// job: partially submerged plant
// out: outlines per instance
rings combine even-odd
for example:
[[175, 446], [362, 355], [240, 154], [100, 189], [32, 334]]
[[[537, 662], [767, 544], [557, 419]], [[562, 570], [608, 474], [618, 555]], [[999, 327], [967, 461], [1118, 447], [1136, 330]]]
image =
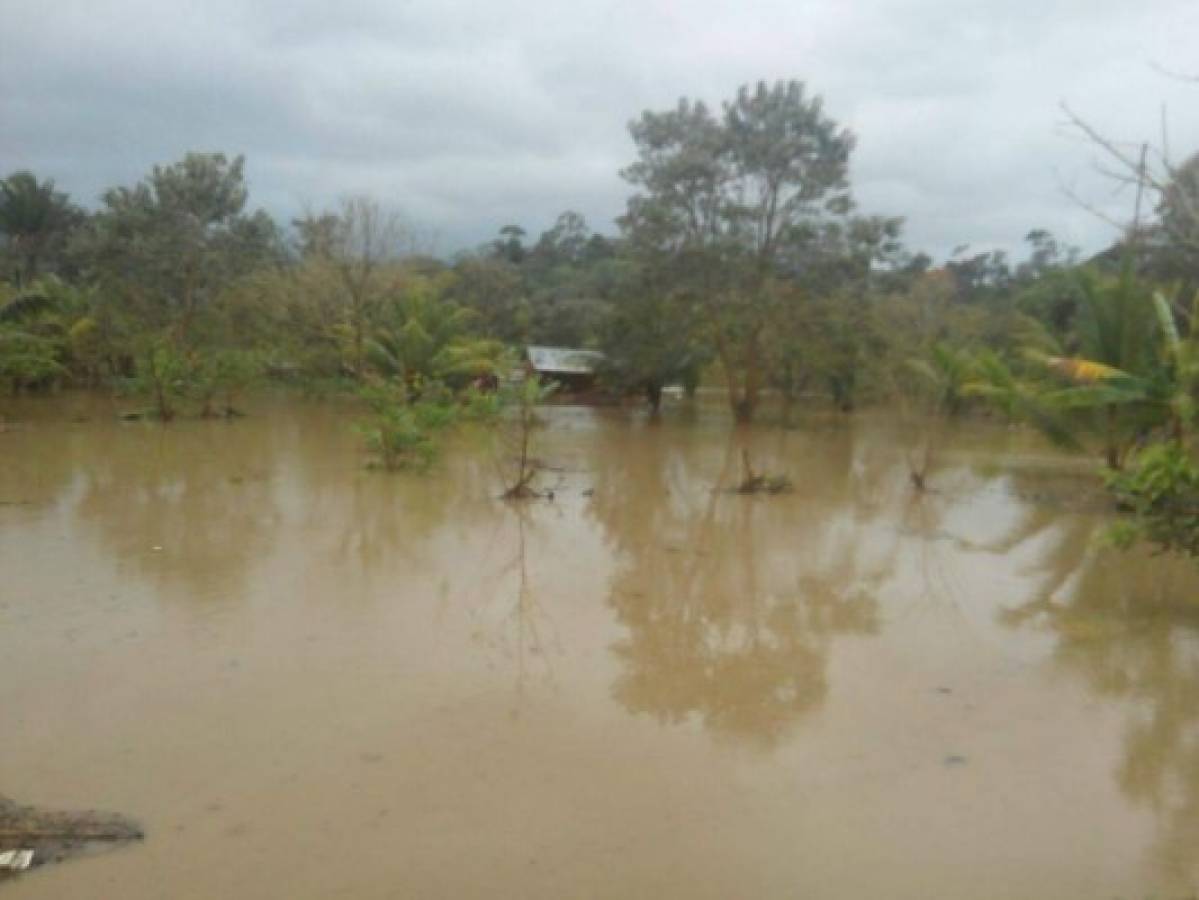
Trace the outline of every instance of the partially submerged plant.
[[486, 423], [494, 420], [502, 413], [503, 403], [503, 398], [498, 391], [485, 389], [472, 385], [458, 395], [458, 405], [459, 417], [466, 422]]
[[747, 494], [765, 493], [772, 494], [777, 494], [790, 491], [793, 484], [785, 474], [765, 474], [756, 472], [753, 468], [748, 449], [742, 449], [742, 480], [735, 489], [736, 493]]
[[457, 420], [457, 412], [451, 401], [446, 403], [442, 397], [408, 403], [403, 392], [391, 383], [378, 383], [364, 388], [361, 393], [372, 409], [373, 417], [357, 426], [380, 466], [388, 470], [426, 467], [435, 459], [439, 449], [438, 438], [441, 432]]
[[168, 340], [152, 340], [145, 344], [137, 356], [134, 376], [127, 384], [129, 391], [146, 396], [154, 403], [148, 414], [164, 422], [173, 420], [178, 412], [180, 403], [188, 394], [192, 384], [193, 368], [186, 357]]
[[919, 492], [924, 492], [947, 421], [957, 417], [963, 412], [968, 396], [967, 387], [974, 370], [974, 359], [969, 351], [939, 341], [932, 344], [925, 355], [906, 360], [908, 373], [913, 376], [902, 385], [896, 384], [893, 391], [903, 418], [909, 418], [909, 399], [923, 403], [925, 417], [913, 431], [918, 434], [919, 449], [906, 445], [904, 451], [911, 484]]
[[263, 366], [261, 358], [251, 351], [231, 349], [216, 351], [200, 358], [196, 367], [193, 392], [200, 405], [200, 416], [207, 418], [219, 416], [231, 417], [243, 414], [236, 407], [237, 398], [262, 374]]
[[1160, 552], [1177, 552], [1192, 558], [1199, 558], [1199, 470], [1187, 449], [1179, 442], [1172, 441], [1152, 446], [1139, 454], [1127, 470], [1110, 474], [1106, 484], [1123, 509], [1132, 514], [1132, 518], [1119, 522], [1110, 530], [1109, 535], [1118, 546], [1125, 547], [1142, 540], [1155, 546]]
[[514, 469], [502, 495], [504, 499], [520, 500], [542, 496], [533, 486], [540, 466], [530, 452], [533, 431], [537, 424], [536, 407], [549, 398], [556, 388], [554, 384], [543, 384], [536, 376], [530, 376], [508, 390], [505, 399], [512, 410], [512, 416], [506, 429], [505, 448], [513, 458]]

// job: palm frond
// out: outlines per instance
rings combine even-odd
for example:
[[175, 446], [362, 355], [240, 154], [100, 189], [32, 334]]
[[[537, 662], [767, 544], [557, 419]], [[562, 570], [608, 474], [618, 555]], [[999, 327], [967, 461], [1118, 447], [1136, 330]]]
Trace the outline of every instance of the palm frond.
[[1171, 357], [1176, 357], [1182, 342], [1181, 341], [1173, 313], [1168, 302], [1159, 291], [1154, 291], [1153, 296], [1153, 301], [1159, 324], [1165, 339], [1166, 345]]
[[1082, 385], [1048, 392], [1043, 395], [1043, 400], [1046, 405], [1055, 409], [1068, 410], [1092, 409], [1110, 406], [1120, 406], [1145, 402], [1148, 395], [1142, 384], [1133, 381], [1123, 385], [1102, 384], [1096, 385]]

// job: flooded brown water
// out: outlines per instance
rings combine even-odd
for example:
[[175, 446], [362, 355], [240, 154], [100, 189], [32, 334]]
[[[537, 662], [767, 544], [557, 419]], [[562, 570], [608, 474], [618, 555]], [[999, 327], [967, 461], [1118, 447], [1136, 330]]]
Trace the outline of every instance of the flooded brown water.
[[[1091, 468], [996, 426], [969, 426], [946, 442], [923, 498], [908, 486], [903, 431], [882, 417], [813, 418], [795, 430], [763, 428], [736, 440], [720, 415], [672, 413], [658, 426], [624, 412], [555, 408], [538, 440], [556, 496], [518, 509], [502, 502], [492, 458], [466, 443], [422, 476], [366, 471], [348, 410], [317, 403], [265, 400], [244, 421], [117, 424], [101, 401], [70, 397], [25, 407], [26, 427], [0, 434], [0, 793], [47, 807], [120, 809], [145, 825], [145, 844], [36, 872], [0, 888], [12, 900], [39, 898], [1015, 898], [1186, 897], [1199, 889], [1199, 581], [1190, 565], [1104, 549], [1093, 536], [1105, 521], [1091, 500]], [[753, 498], [712, 490], [735, 479], [742, 439], [761, 469], [789, 473], [794, 492]]]

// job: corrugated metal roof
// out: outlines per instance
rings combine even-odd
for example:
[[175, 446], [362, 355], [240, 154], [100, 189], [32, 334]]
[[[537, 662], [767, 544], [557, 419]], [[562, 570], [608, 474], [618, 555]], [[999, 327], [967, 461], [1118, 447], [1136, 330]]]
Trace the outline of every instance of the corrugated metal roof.
[[593, 374], [605, 355], [599, 351], [539, 346], [527, 346], [527, 356], [530, 364], [538, 373], [583, 375]]

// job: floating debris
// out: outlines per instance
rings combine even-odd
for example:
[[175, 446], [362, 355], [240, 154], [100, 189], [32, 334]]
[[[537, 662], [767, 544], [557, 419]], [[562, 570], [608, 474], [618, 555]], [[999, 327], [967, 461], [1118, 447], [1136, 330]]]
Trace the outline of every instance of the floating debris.
[[132, 820], [120, 815], [93, 811], [77, 812], [50, 812], [19, 804], [0, 795], [0, 882], [29, 869], [141, 840], [144, 836], [142, 829]]

